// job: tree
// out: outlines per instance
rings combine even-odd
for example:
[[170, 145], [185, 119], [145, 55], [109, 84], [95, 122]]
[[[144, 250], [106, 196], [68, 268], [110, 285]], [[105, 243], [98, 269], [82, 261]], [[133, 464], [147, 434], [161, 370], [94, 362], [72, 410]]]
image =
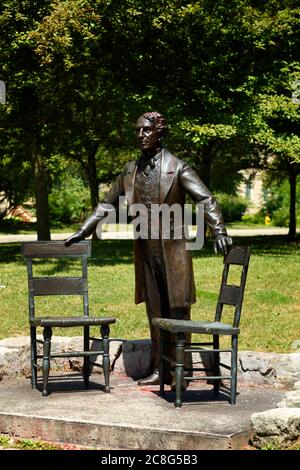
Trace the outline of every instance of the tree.
[[265, 51], [265, 63], [261, 62], [255, 65], [261, 69], [257, 79], [257, 86], [254, 94], [253, 92], [251, 115], [250, 117], [253, 141], [258, 145], [263, 158], [262, 165], [269, 173], [269, 177], [278, 180], [288, 177], [290, 188], [290, 201], [289, 238], [293, 240], [296, 236], [296, 195], [297, 177], [300, 172], [300, 140], [299, 123], [300, 115], [299, 102], [292, 99], [294, 85], [300, 80], [299, 54], [300, 43], [299, 39], [300, 11], [296, 2], [290, 1], [282, 1], [277, 5], [271, 3], [265, 7], [269, 16], [264, 21], [265, 26], [260, 45], [261, 49]]
[[31, 166], [27, 159], [26, 150], [22, 144], [18, 139], [19, 130], [6, 127], [7, 121], [4, 124], [3, 119], [1, 119], [0, 140], [0, 152], [1, 156], [0, 163], [0, 172], [1, 176], [0, 181], [0, 220], [7, 215], [7, 211], [21, 203], [32, 194], [31, 175]]
[[[287, 76], [296, 79], [296, 59], [299, 43], [297, 32], [299, 13], [296, 2], [291, 0], [238, 0], [228, 1], [146, 0], [102, 0], [43, 0], [42, 5], [26, 0], [19, 7], [16, 1], [8, 0], [1, 17], [4, 32], [3, 65], [13, 63], [12, 71], [16, 71], [16, 93], [12, 96], [15, 109], [27, 109], [23, 95], [27, 93], [27, 103], [34, 103], [21, 122], [15, 111], [15, 127], [23, 130], [27, 137], [24, 142], [32, 155], [40, 154], [41, 158], [31, 157], [38, 169], [36, 180], [51, 183], [56, 165], [65, 157], [80, 163], [89, 182], [92, 206], [97, 204], [99, 182], [107, 181], [118, 172], [125, 160], [135, 157], [132, 124], [136, 118], [146, 110], [157, 109], [165, 114], [170, 124], [173, 149], [195, 167], [210, 188], [233, 193], [240, 177], [237, 170], [262, 165], [263, 156], [268, 153], [283, 155], [283, 150], [278, 151], [278, 139], [282, 132], [274, 126], [274, 115], [267, 115], [264, 97], [288, 96], [290, 89], [285, 83]], [[271, 145], [270, 128], [277, 140], [277, 150]], [[37, 185], [37, 199], [45, 201], [41, 187]], [[291, 127], [286, 126], [286, 137], [290, 138]], [[27, 72], [23, 71], [25, 60], [28, 67]]]
[[[34, 185], [34, 190], [36, 201], [38, 239], [50, 239], [48, 200], [48, 188], [43, 151], [43, 133], [47, 120], [38, 87], [40, 79], [39, 68], [34, 52], [27, 43], [24, 32], [33, 27], [37, 21], [43, 18], [49, 7], [49, 1], [37, 2], [25, 1], [20, 3], [15, 0], [8, 0], [1, 6], [0, 15], [0, 25], [2, 32], [0, 43], [0, 61], [2, 69], [1, 74], [7, 85], [7, 104], [1, 108], [1, 120], [4, 130], [2, 134], [1, 147], [7, 150], [14, 149], [8, 158], [16, 156], [15, 165], [16, 179], [20, 168], [26, 167], [26, 162], [30, 161]], [[21, 146], [23, 158], [21, 166], [17, 153]], [[24, 194], [28, 189], [30, 183], [24, 187]], [[9, 195], [10, 191], [7, 186], [4, 191]], [[6, 164], [6, 172], [10, 167]], [[8, 124], [12, 126], [9, 130]]]
[[289, 219], [289, 231], [288, 235], [291, 240], [296, 239], [296, 197], [297, 177], [300, 173], [300, 138], [299, 127], [300, 112], [299, 105], [291, 100], [291, 96], [272, 94], [260, 96], [258, 104], [260, 113], [256, 114], [260, 118], [258, 121], [257, 131], [254, 137], [258, 143], [262, 145], [265, 158], [265, 170], [267, 171], [269, 180], [281, 181], [288, 177], [290, 188]]
[[[61, 155], [79, 161], [89, 183], [92, 208], [99, 202], [98, 186], [102, 175], [102, 181], [107, 179], [107, 175], [114, 175], [121, 166], [109, 158], [109, 164], [97, 171], [97, 162], [104, 161], [100, 154], [107, 155], [109, 149], [113, 155], [119, 154], [118, 149], [123, 150], [124, 140], [122, 134], [125, 98], [122, 88], [111, 79], [106, 63], [106, 56], [111, 53], [102, 37], [107, 33], [104, 20], [105, 10], [110, 2], [93, 2], [86, 0], [70, 0], [62, 2], [53, 1], [50, 14], [40, 22], [35, 30], [28, 32], [27, 37], [39, 58], [41, 65], [45, 70], [43, 86], [52, 97], [51, 108], [54, 119], [49, 123], [53, 137], [51, 150]], [[108, 168], [108, 173], [104, 175], [104, 167]]]

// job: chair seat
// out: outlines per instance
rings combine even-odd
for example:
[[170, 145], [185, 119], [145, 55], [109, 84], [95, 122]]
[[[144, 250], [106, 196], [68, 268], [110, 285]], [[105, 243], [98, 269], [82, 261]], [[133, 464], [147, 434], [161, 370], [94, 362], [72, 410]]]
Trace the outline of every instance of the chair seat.
[[163, 318], [156, 318], [152, 320], [153, 325], [172, 333], [202, 333], [207, 334], [230, 335], [234, 335], [239, 334], [239, 328], [234, 327], [231, 325], [220, 322], [200, 321], [186, 320], [182, 320]]
[[35, 326], [48, 327], [65, 327], [82, 326], [105, 325], [116, 323], [116, 319], [109, 317], [96, 317], [76, 316], [71, 317], [38, 317], [30, 318], [30, 324]]

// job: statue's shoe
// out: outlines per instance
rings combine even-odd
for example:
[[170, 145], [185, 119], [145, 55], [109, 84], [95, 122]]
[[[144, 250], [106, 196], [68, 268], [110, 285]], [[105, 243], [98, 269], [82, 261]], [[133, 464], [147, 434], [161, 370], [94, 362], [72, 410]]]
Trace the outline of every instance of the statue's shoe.
[[153, 385], [158, 385], [160, 384], [159, 373], [156, 369], [152, 374], [145, 378], [138, 381], [138, 385], [142, 386]]

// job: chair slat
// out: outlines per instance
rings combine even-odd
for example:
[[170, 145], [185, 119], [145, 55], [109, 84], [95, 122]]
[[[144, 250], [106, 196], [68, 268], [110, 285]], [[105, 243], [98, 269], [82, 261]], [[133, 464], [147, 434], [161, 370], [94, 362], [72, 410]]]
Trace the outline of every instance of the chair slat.
[[74, 257], [91, 256], [91, 243], [89, 240], [85, 240], [67, 247], [65, 245], [64, 241], [41, 241], [25, 242], [21, 243], [21, 250], [24, 257], [31, 258], [51, 258], [70, 257]]
[[232, 247], [227, 255], [225, 256], [224, 263], [227, 264], [245, 265], [248, 261], [250, 251], [249, 247]]
[[47, 278], [33, 278], [29, 280], [30, 293], [35, 296], [58, 295], [79, 295], [87, 291], [87, 281], [82, 278], [74, 277], [53, 277]]
[[233, 305], [235, 306], [237, 305], [239, 301], [239, 297], [240, 287], [232, 285], [225, 285], [221, 287], [220, 299], [221, 303], [229, 305]]

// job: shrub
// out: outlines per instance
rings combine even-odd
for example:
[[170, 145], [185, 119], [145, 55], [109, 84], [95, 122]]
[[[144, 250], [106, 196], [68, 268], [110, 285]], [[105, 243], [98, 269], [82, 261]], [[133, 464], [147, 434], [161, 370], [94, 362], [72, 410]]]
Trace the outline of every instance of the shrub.
[[68, 177], [57, 181], [49, 196], [49, 206], [51, 221], [57, 223], [75, 223], [80, 221], [84, 216], [86, 212], [90, 210], [90, 197], [88, 188], [84, 184], [82, 180], [78, 177], [68, 175]]
[[259, 212], [252, 214], [244, 214], [242, 217], [242, 221], [248, 224], [264, 224], [265, 222], [265, 216], [260, 210]]
[[279, 208], [273, 212], [271, 219], [271, 221], [272, 225], [277, 226], [288, 227], [289, 225], [289, 208], [283, 207], [281, 207]]
[[[289, 215], [290, 193], [290, 189], [288, 179], [282, 182], [275, 181], [269, 184], [265, 183], [264, 200], [264, 206], [262, 210], [263, 213], [268, 213], [271, 218], [271, 224], [275, 226], [282, 226], [289, 227]], [[299, 225], [300, 219], [300, 180], [297, 183], [296, 199], [297, 203], [296, 210], [297, 225]]]
[[236, 196], [223, 193], [220, 193], [215, 196], [217, 200], [220, 205], [223, 217], [225, 222], [231, 222], [240, 221], [248, 206], [248, 200], [240, 196]]

